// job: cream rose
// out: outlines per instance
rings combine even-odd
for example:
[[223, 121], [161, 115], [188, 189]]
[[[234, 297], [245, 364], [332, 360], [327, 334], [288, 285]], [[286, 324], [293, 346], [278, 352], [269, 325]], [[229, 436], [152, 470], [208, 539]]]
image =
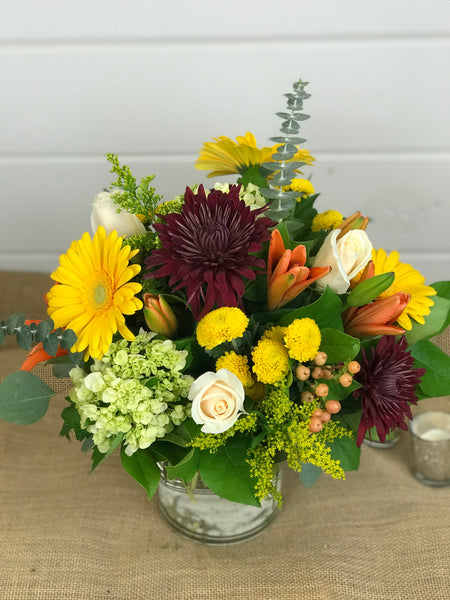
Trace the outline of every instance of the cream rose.
[[326, 238], [313, 262], [313, 267], [320, 267], [331, 266], [330, 272], [325, 276], [318, 280], [316, 284], [319, 289], [324, 289], [328, 285], [336, 294], [344, 294], [348, 289], [352, 278], [367, 265], [371, 258], [372, 250], [372, 245], [365, 231], [357, 229], [348, 232], [337, 241], [337, 238], [341, 230], [337, 229], [331, 232]]
[[102, 192], [95, 197], [91, 215], [91, 227], [94, 234], [99, 226], [103, 226], [108, 236], [113, 230], [117, 231], [119, 236], [124, 236], [128, 237], [132, 235], [142, 234], [146, 233], [145, 227], [134, 214], [125, 211], [117, 212], [118, 206], [113, 199], [109, 192]]
[[200, 429], [204, 433], [222, 433], [231, 427], [236, 421], [241, 413], [245, 413], [243, 406], [245, 394], [241, 381], [227, 369], [220, 369], [217, 373], [211, 372], [206, 372], [194, 381], [189, 392], [189, 398], [192, 402], [191, 415], [195, 422], [204, 426]]

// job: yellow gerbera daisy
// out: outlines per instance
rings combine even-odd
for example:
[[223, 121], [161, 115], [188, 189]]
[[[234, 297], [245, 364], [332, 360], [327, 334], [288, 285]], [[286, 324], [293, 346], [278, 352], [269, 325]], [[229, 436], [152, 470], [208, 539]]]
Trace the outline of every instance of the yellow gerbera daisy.
[[[282, 144], [277, 144], [271, 147], [265, 147], [258, 149], [254, 135], [248, 131], [244, 136], [236, 136], [237, 143], [228, 137], [224, 136], [213, 138], [215, 142], [210, 142], [204, 143], [197, 161], [195, 165], [197, 169], [211, 171], [208, 175], [209, 178], [225, 175], [236, 174], [242, 174], [252, 165], [258, 165], [263, 163], [272, 161], [272, 156]], [[308, 150], [300, 149], [292, 159], [294, 161], [300, 161], [310, 165], [315, 160], [310, 154]]]
[[60, 256], [60, 265], [50, 277], [58, 283], [52, 287], [47, 295], [48, 303], [48, 313], [54, 322], [56, 328], [61, 327], [72, 329], [78, 338], [71, 350], [75, 352], [84, 351], [84, 359], [91, 357], [101, 359], [108, 349], [112, 341], [113, 334], [118, 331], [122, 337], [129, 341], [134, 340], [135, 336], [126, 326], [124, 314], [132, 315], [144, 305], [135, 296], [141, 289], [141, 284], [129, 281], [138, 274], [141, 268], [138, 264], [129, 264], [129, 260], [138, 252], [127, 245], [122, 246], [122, 240], [114, 230], [107, 237], [104, 228], [100, 226], [93, 238], [86, 232], [80, 240], [73, 241], [66, 254]]
[[386, 251], [380, 248], [379, 250], [372, 249], [372, 259], [374, 263], [375, 271], [375, 275], [377, 275], [389, 272], [394, 272], [395, 278], [391, 286], [378, 297], [383, 298], [387, 298], [398, 292], [404, 292], [411, 296], [410, 301], [397, 320], [399, 326], [406, 330], [410, 330], [412, 327], [411, 318], [421, 324], [425, 322], [424, 317], [430, 313], [430, 308], [435, 303], [429, 296], [436, 295], [436, 290], [430, 286], [424, 285], [425, 279], [421, 274], [410, 265], [399, 261], [399, 253], [394, 251], [387, 255]]

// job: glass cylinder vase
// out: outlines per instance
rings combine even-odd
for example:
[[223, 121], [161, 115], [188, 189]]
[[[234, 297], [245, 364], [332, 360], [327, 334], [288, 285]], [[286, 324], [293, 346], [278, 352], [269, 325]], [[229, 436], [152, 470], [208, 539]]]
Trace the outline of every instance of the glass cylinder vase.
[[400, 438], [399, 433], [397, 429], [391, 431], [387, 434], [384, 442], [381, 441], [378, 436], [375, 427], [368, 430], [364, 438], [364, 444], [368, 445], [368, 446], [380, 449], [387, 449], [391, 448], [396, 445]]
[[[279, 511], [278, 503], [271, 497], [264, 499], [260, 507], [241, 504], [220, 497], [213, 492], [198, 478], [194, 489], [189, 489], [181, 479], [168, 479], [163, 467], [158, 488], [158, 502], [162, 513], [171, 526], [185, 536], [202, 543], [213, 545], [230, 544], [245, 541], [263, 531], [275, 518]], [[277, 490], [281, 491], [281, 473], [279, 469], [274, 479]]]

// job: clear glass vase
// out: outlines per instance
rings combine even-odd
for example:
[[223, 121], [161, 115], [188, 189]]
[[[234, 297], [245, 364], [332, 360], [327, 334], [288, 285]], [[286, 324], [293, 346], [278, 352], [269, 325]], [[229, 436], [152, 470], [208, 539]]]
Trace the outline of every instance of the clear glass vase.
[[400, 438], [399, 432], [396, 428], [394, 431], [391, 431], [387, 434], [384, 442], [381, 441], [378, 436], [375, 427], [368, 430], [364, 438], [364, 443], [369, 446], [380, 449], [387, 449], [391, 448], [396, 445]]
[[[213, 545], [230, 544], [244, 541], [256, 535], [265, 529], [275, 518], [279, 511], [278, 503], [270, 497], [263, 500], [261, 507], [250, 506], [230, 501], [220, 497], [210, 490], [199, 478], [194, 489], [188, 489], [181, 479], [168, 479], [163, 467], [158, 490], [158, 502], [163, 515], [172, 527], [185, 536], [202, 543]], [[277, 489], [281, 491], [281, 473], [279, 469], [274, 479]]]

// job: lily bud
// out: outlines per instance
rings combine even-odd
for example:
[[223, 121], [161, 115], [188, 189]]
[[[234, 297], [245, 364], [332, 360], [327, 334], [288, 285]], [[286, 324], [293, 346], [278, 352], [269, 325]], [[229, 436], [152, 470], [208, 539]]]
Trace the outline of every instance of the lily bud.
[[143, 312], [146, 323], [150, 330], [167, 337], [171, 339], [175, 337], [178, 329], [178, 321], [172, 309], [163, 296], [156, 296], [147, 292], [143, 297], [144, 305]]
[[358, 211], [343, 221], [339, 227], [340, 231], [339, 235], [337, 236], [337, 240], [342, 237], [351, 230], [357, 229], [364, 230], [366, 229], [368, 222], [368, 217], [363, 217], [360, 211]]

